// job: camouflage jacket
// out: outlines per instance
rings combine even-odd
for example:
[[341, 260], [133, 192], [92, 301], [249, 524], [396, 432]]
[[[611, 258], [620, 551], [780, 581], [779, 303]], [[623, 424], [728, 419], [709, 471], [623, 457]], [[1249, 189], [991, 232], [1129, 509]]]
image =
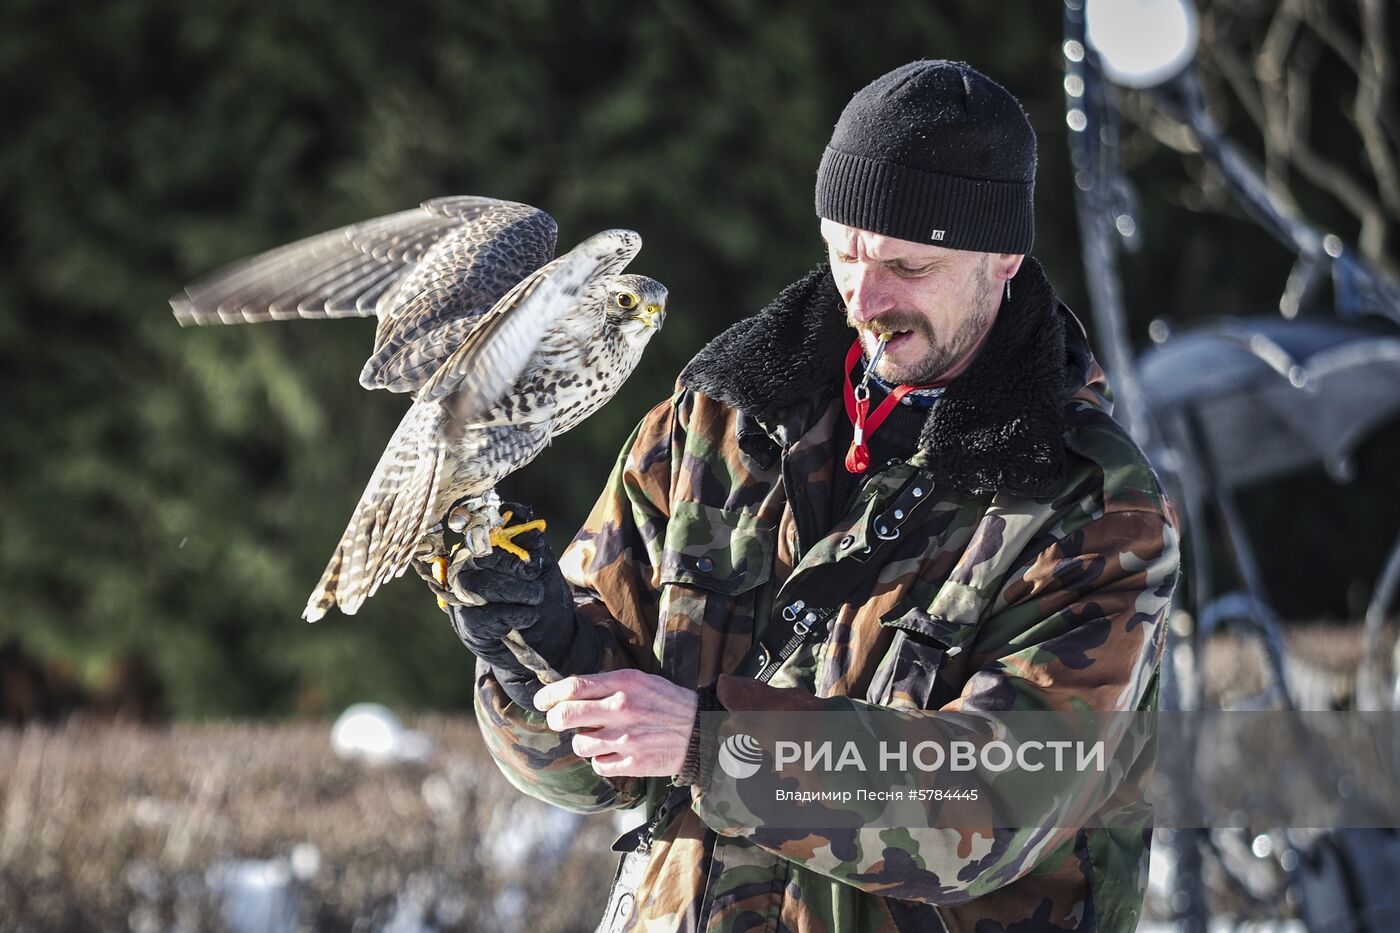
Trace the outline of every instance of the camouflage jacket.
[[[831, 515], [832, 471], [844, 467], [833, 437], [844, 412], [838, 389], [843, 357], [852, 339], [828, 270], [820, 267], [785, 290], [766, 310], [735, 325], [707, 346], [683, 371], [675, 397], [651, 410], [631, 437], [590, 517], [561, 560], [583, 611], [608, 640], [607, 669], [640, 668], [689, 687], [711, 685], [729, 710], [848, 709], [860, 704], [939, 710], [1154, 709], [1167, 606], [1179, 567], [1174, 518], [1147, 460], [1109, 415], [1104, 381], [1079, 324], [1055, 296], [1037, 262], [1027, 258], [984, 349], [933, 408], [914, 458], [873, 469], [848, 515]], [[856, 830], [845, 841], [736, 834], [706, 806], [705, 787], [693, 787], [690, 801], [666, 821], [651, 844], [637, 895], [611, 923], [643, 929], [1039, 931], [1134, 930], [1143, 900], [1150, 829], [998, 829], [995, 839], [957, 830]], [[486, 670], [478, 670], [477, 711], [489, 748], [506, 776], [524, 792], [577, 812], [646, 804], [653, 809], [673, 789], [665, 779], [601, 779], [537, 713], [513, 705]], [[878, 513], [917, 468], [934, 476], [933, 495], [865, 596], [845, 604], [820, 643], [803, 645], [765, 682], [730, 674], [804, 575], [848, 573]], [[961, 651], [931, 658], [926, 626]]]

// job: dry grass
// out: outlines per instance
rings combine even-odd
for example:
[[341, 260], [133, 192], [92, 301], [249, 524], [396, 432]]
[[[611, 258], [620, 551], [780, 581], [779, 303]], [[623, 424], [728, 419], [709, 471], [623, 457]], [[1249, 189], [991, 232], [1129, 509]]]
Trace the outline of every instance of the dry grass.
[[[303, 846], [291, 883], [301, 927], [318, 930], [371, 930], [415, 914], [439, 930], [521, 929], [553, 931], [592, 929], [612, 873], [610, 818], [574, 818], [525, 798], [507, 784], [487, 757], [474, 724], [467, 718], [432, 717], [415, 724], [432, 738], [437, 752], [427, 764], [376, 767], [341, 761], [330, 749], [327, 724], [177, 726], [163, 729], [72, 723], [61, 728], [0, 729], [0, 931], [222, 929], [218, 868], [236, 859], [277, 859], [284, 874], [294, 847]], [[315, 847], [320, 867], [307, 872], [308, 844]]]
[[[1363, 633], [1359, 623], [1291, 623], [1282, 628], [1286, 648], [1285, 673], [1300, 707], [1306, 709], [1341, 709], [1350, 707], [1363, 654]], [[1265, 692], [1271, 684], [1262, 645], [1258, 638], [1226, 632], [1213, 635], [1204, 646], [1201, 661], [1207, 700], [1212, 705], [1235, 706]], [[1395, 641], [1395, 627], [1393, 622], [1381, 638], [1389, 658], [1389, 648]]]
[[[490, 761], [471, 718], [434, 716], [412, 724], [429, 735], [437, 752], [427, 764], [375, 767], [342, 761], [330, 750], [328, 723], [238, 724], [154, 728], [75, 721], [60, 727], [0, 728], [0, 931], [225, 930], [219, 868], [240, 860], [273, 860], [285, 874], [294, 849], [320, 857], [315, 871], [291, 872], [290, 898], [303, 930], [378, 930], [416, 916], [434, 930], [591, 930], [600, 914], [615, 861], [607, 848], [616, 829], [609, 817], [574, 818], [528, 799], [507, 784]], [[1341, 699], [1349, 688], [1360, 649], [1359, 628], [1321, 625], [1287, 629], [1290, 653]], [[1227, 703], [1264, 687], [1262, 658], [1253, 642], [1225, 634], [1212, 640], [1201, 657], [1209, 694]]]

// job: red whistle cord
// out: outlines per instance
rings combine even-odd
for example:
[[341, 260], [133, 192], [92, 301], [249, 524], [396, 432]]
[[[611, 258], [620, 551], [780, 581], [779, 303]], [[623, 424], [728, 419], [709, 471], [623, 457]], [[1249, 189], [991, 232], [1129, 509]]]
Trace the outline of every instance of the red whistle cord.
[[844, 394], [846, 411], [854, 427], [853, 439], [845, 459], [846, 469], [852, 473], [865, 473], [870, 465], [868, 437], [874, 433], [904, 397], [918, 387], [906, 384], [895, 387], [871, 413], [868, 399], [857, 399], [854, 385], [850, 377], [851, 371], [860, 360], [863, 352], [861, 342], [857, 339], [848, 353], [846, 360], [846, 378], [844, 382]]

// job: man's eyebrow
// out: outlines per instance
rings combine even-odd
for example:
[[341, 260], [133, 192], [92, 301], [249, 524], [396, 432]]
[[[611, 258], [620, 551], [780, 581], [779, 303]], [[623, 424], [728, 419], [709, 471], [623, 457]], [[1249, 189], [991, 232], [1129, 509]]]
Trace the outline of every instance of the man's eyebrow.
[[833, 244], [823, 235], [821, 238], [824, 250], [829, 250], [834, 251], [839, 257], [854, 258], [855, 253], [847, 251], [844, 244], [842, 245]]
[[905, 257], [893, 259], [873, 259], [869, 261], [885, 267], [897, 266], [907, 268], [924, 268], [941, 264], [947, 260], [940, 257], [928, 257], [922, 258]]
[[[885, 267], [898, 265], [908, 268], [922, 268], [934, 265], [941, 264], [946, 261], [944, 257], [935, 256], [920, 258], [906, 258], [882, 260], [877, 259], [872, 261]], [[824, 249], [835, 249], [843, 255], [854, 255], [845, 252], [844, 247], [832, 244], [823, 233], [818, 235]]]

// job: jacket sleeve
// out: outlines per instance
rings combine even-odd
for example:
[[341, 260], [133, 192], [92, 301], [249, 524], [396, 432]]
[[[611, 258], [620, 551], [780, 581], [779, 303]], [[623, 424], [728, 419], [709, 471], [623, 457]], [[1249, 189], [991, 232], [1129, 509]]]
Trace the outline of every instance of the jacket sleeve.
[[[1149, 509], [1105, 513], [1018, 560], [981, 624], [983, 632], [1006, 648], [981, 661], [959, 696], [939, 710], [983, 717], [1014, 711], [1155, 710], [1155, 679], [1165, 642], [1165, 618], [1180, 563], [1176, 533], [1167, 514]], [[1063, 818], [1065, 802], [1049, 803], [1043, 817], [1015, 829], [867, 828], [811, 835], [736, 825], [732, 807], [708, 799], [705, 786], [691, 787], [697, 813], [718, 833], [745, 839], [810, 870], [879, 895], [943, 905], [959, 904], [997, 889], [1069, 855], [1079, 827]], [[872, 704], [844, 697], [819, 698], [801, 689], [776, 687], [725, 675], [714, 684], [718, 701], [729, 711], [838, 711], [870, 709]], [[1137, 794], [1135, 787], [1098, 785], [1086, 812]], [[1118, 748], [1110, 736], [1104, 751], [1111, 762], [1120, 751], [1131, 761], [1136, 755], [1131, 747]], [[937, 715], [929, 723], [940, 729]]]
[[[561, 568], [573, 589], [579, 614], [599, 631], [605, 649], [601, 671], [634, 668], [652, 672], [655, 666], [652, 644], [657, 627], [659, 596], [659, 564], [672, 482], [672, 450], [680, 432], [675, 404], [668, 402], [656, 406], [641, 422], [627, 443], [586, 523], [560, 558]], [[509, 782], [527, 794], [578, 813], [634, 806], [644, 798], [647, 781], [640, 778], [603, 779], [594, 772], [589, 762], [571, 752], [572, 732], [554, 733], [538, 711], [524, 709], [510, 700], [485, 665], [478, 665], [475, 699], [476, 714], [488, 749]]]

